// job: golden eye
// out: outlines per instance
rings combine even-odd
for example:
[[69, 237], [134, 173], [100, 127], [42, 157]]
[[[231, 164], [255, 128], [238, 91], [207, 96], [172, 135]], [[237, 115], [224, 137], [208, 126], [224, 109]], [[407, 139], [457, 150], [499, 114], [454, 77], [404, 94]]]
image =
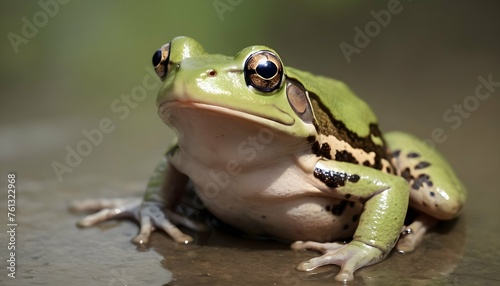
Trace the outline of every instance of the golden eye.
[[244, 70], [245, 74], [245, 79], [248, 86], [251, 86], [260, 91], [266, 92], [270, 92], [280, 87], [283, 76], [283, 67], [281, 62], [277, 55], [269, 51], [260, 51], [251, 55], [246, 61]]
[[156, 73], [163, 81], [167, 75], [168, 69], [170, 50], [170, 43], [167, 43], [155, 52], [152, 58], [152, 63]]

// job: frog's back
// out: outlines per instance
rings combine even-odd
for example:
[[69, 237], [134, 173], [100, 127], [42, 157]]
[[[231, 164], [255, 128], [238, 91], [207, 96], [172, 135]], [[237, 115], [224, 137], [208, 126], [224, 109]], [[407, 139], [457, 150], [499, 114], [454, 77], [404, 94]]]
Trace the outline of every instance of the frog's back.
[[395, 173], [390, 153], [387, 148], [381, 132], [378, 127], [376, 116], [367, 104], [353, 93], [343, 82], [322, 76], [318, 76], [288, 67], [286, 76], [301, 81], [308, 92], [315, 117], [315, 125], [320, 138], [313, 144], [313, 152], [328, 159], [363, 165], [390, 173]]

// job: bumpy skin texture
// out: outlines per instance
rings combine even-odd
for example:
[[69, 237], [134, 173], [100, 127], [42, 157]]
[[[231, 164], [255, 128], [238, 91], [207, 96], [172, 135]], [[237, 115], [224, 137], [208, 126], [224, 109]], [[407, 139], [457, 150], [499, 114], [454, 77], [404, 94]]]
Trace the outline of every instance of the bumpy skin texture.
[[[378, 127], [375, 116], [366, 103], [357, 97], [340, 81], [314, 75], [284, 66], [274, 50], [264, 46], [247, 47], [233, 57], [206, 53], [201, 45], [188, 37], [177, 37], [154, 54], [153, 61], [157, 74], [164, 82], [157, 99], [159, 116], [178, 134], [178, 144], [171, 148], [161, 160], [149, 182], [143, 200], [104, 200], [80, 202], [73, 205], [74, 210], [101, 210], [79, 222], [80, 226], [90, 226], [107, 219], [130, 217], [140, 222], [141, 228], [134, 242], [140, 244], [147, 243], [151, 232], [156, 229], [165, 230], [176, 242], [189, 243], [193, 239], [176, 227], [180, 225], [203, 231], [204, 226], [178, 214], [174, 210], [186, 190], [187, 183], [192, 183], [199, 197], [210, 211], [221, 220], [250, 234], [272, 236], [293, 241], [292, 249], [316, 249], [324, 255], [299, 264], [297, 270], [308, 271], [325, 264], [337, 264], [342, 268], [336, 278], [339, 282], [352, 280], [357, 269], [383, 260], [398, 241], [409, 205], [422, 213], [406, 230], [397, 247], [402, 251], [411, 251], [419, 242], [425, 232], [439, 220], [451, 219], [457, 216], [465, 200], [465, 190], [442, 157], [411, 136], [403, 133], [391, 133], [384, 137]], [[350, 238], [347, 244], [331, 242]]]

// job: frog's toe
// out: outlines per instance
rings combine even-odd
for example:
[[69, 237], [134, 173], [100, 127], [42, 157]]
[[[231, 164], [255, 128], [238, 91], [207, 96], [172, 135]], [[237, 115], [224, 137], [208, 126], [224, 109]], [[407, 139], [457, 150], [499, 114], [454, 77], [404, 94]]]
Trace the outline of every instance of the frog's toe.
[[313, 249], [325, 252], [322, 256], [314, 258], [301, 263], [297, 266], [297, 270], [304, 271], [310, 271], [318, 267], [326, 265], [333, 264], [340, 266], [341, 268], [335, 279], [339, 281], [352, 281], [354, 277], [353, 273], [359, 268], [378, 262], [384, 258], [384, 254], [380, 249], [365, 244], [361, 242], [353, 241], [348, 244], [330, 243], [324, 243], [324, 246], [320, 246], [322, 243], [310, 242], [298, 242], [299, 247], [293, 249], [299, 249], [308, 248], [309, 245]]
[[177, 242], [186, 244], [193, 241], [192, 237], [182, 232], [176, 225], [182, 225], [196, 231], [205, 231], [207, 230], [206, 226], [189, 219], [169, 210], [164, 210], [161, 205], [151, 202], [144, 202], [140, 210], [141, 224], [141, 229], [139, 234], [133, 240], [134, 243], [139, 244], [144, 244], [148, 242], [150, 234], [155, 228], [163, 230]]
[[311, 241], [304, 242], [302, 241], [295, 241], [290, 247], [294, 250], [303, 250], [307, 249], [314, 250], [321, 252], [325, 254], [329, 251], [334, 251], [346, 245], [342, 243], [332, 242], [334, 243], [322, 243]]
[[148, 243], [151, 234], [154, 229], [154, 227], [149, 216], [143, 215], [141, 213], [141, 217], [139, 221], [140, 223], [140, 230], [138, 235], [132, 239], [132, 242], [137, 245], [144, 245]]
[[97, 212], [106, 209], [124, 208], [123, 207], [131, 204], [135, 206], [139, 205], [142, 200], [143, 199], [134, 197], [132, 198], [128, 198], [106, 199], [93, 199], [79, 200], [71, 202], [68, 208], [71, 212], [81, 213], [82, 212]]
[[129, 199], [108, 199], [86, 200], [73, 202], [69, 207], [71, 211], [78, 212], [82, 212], [97, 211], [97, 213], [88, 215], [76, 223], [80, 227], [89, 227], [105, 221], [113, 219], [132, 218], [136, 216], [141, 200], [138, 198], [131, 198]]
[[122, 212], [117, 209], [103, 209], [98, 212], [94, 214], [88, 215], [82, 219], [77, 222], [77, 226], [82, 227], [88, 227], [93, 226], [101, 222], [102, 222], [125, 215]]
[[420, 229], [414, 230], [412, 228], [408, 227], [401, 234], [401, 236], [396, 246], [396, 248], [400, 253], [404, 253], [411, 252], [419, 245], [423, 237], [424, 232]]
[[193, 241], [193, 239], [191, 236], [184, 233], [180, 230], [179, 231], [178, 227], [166, 220], [164, 220], [164, 221], [160, 223], [161, 228], [174, 239], [174, 241], [178, 242], [179, 243], [187, 244]]
[[410, 252], [414, 250], [421, 242], [426, 232], [437, 224], [438, 220], [428, 215], [422, 213], [417, 216], [414, 222], [404, 229], [398, 242], [396, 248], [399, 252], [404, 253]]

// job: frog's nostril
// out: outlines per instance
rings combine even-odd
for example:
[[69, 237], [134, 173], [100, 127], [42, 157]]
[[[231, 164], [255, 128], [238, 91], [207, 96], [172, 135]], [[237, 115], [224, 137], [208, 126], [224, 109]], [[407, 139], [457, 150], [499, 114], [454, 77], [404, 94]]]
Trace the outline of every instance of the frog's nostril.
[[161, 63], [162, 57], [162, 52], [160, 48], [159, 50], [157, 50], [154, 54], [152, 58], [152, 63], [154, 67], [156, 67]]
[[216, 70], [210, 70], [208, 73], [209, 76], [216, 76], [217, 74]]

